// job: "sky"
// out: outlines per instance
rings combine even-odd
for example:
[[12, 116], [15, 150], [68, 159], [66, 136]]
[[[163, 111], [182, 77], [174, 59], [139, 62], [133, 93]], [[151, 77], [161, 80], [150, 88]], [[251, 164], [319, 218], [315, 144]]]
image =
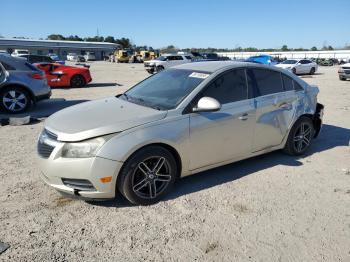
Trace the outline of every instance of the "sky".
[[175, 1], [165, 0], [129, 0], [125, 1], [101, 0], [61, 0], [57, 1], [43, 0], [0, 0], [0, 35], [6, 37], [22, 36], [35, 39], [46, 38], [49, 34], [76, 35], [83, 37], [95, 36], [98, 30], [100, 36], [112, 35], [117, 38], [126, 37], [131, 39], [134, 44], [151, 46], [157, 48], [173, 45], [180, 48], [205, 47], [225, 48], [246, 47], [269, 48], [279, 48], [285, 44], [289, 47], [296, 48], [310, 48], [314, 46], [319, 48], [326, 44], [335, 47], [342, 47], [346, 44], [350, 44], [350, 29], [349, 25], [350, 7], [350, 0], [244, 0], [179, 0]]

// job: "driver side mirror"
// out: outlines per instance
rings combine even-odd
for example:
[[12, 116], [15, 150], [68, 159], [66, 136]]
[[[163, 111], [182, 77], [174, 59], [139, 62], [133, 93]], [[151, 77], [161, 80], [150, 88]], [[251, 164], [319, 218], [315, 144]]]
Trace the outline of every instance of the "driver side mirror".
[[209, 97], [203, 97], [198, 101], [197, 106], [192, 109], [193, 112], [213, 112], [218, 111], [221, 109], [221, 105], [216, 99]]

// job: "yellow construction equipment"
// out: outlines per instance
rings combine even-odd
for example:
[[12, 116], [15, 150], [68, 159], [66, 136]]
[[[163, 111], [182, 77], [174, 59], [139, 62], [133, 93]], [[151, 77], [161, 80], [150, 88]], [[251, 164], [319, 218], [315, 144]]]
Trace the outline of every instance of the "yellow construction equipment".
[[132, 52], [129, 50], [121, 50], [123, 49], [115, 51], [116, 62], [117, 61], [119, 63], [128, 63], [132, 55]]

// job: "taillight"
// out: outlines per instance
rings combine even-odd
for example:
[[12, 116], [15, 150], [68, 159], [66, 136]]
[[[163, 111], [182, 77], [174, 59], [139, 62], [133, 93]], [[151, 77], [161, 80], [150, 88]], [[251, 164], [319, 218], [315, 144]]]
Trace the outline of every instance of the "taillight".
[[44, 79], [44, 76], [42, 74], [38, 73], [35, 73], [30, 75], [33, 79]]

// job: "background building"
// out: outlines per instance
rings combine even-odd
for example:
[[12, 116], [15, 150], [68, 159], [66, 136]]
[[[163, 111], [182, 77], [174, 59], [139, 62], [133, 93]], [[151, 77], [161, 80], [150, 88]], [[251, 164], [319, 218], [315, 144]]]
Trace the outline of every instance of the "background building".
[[21, 49], [28, 50], [31, 54], [46, 55], [50, 53], [54, 53], [58, 55], [62, 59], [66, 59], [67, 53], [75, 53], [79, 55], [83, 55], [87, 52], [94, 52], [95, 54], [96, 60], [102, 60], [104, 56], [107, 56], [120, 46], [117, 44], [105, 42], [96, 42], [74, 41], [47, 40], [18, 39], [12, 38], [9, 39], [5, 38], [0, 38], [0, 50], [4, 50], [11, 54], [15, 49]]

